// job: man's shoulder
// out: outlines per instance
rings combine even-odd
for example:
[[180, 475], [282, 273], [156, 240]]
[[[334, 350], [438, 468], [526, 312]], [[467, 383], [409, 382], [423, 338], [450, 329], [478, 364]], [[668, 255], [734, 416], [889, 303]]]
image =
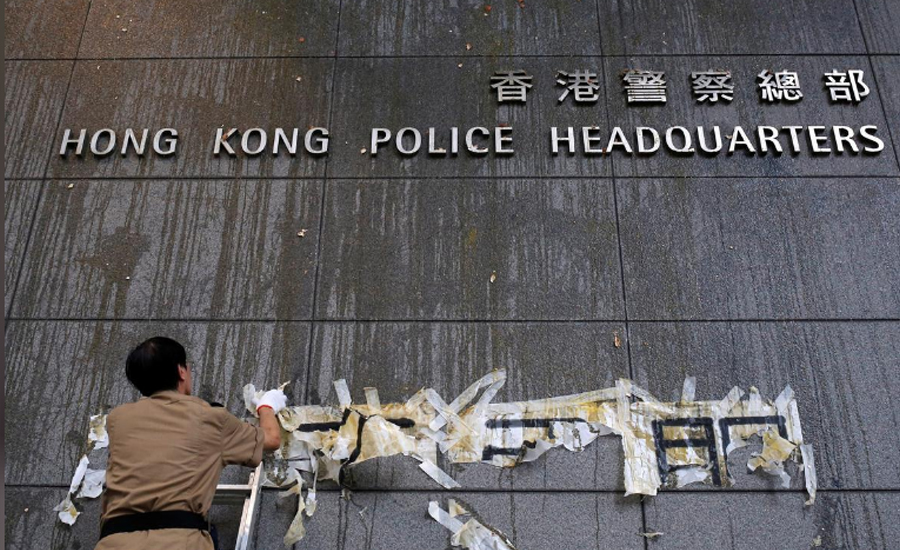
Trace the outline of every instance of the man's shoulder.
[[213, 425], [220, 429], [228, 424], [239, 420], [221, 404], [208, 402], [200, 398], [171, 392], [165, 392], [149, 397], [144, 397], [136, 401], [120, 405], [109, 412], [108, 422], [128, 423], [130, 419], [153, 417], [164, 414], [166, 410], [173, 411], [179, 411], [179, 415], [184, 415], [185, 419], [190, 418]]
[[195, 397], [199, 403], [197, 404], [198, 408], [202, 415], [208, 418], [214, 418], [220, 423], [234, 416], [225, 406], [217, 402], [209, 402]]
[[177, 406], [182, 407], [190, 414], [197, 418], [214, 419], [218, 424], [221, 413], [224, 409], [214, 406], [210, 403], [198, 397], [180, 395], [177, 401]]
[[162, 392], [149, 397], [142, 397], [136, 401], [123, 404], [116, 407], [110, 411], [109, 415], [112, 417], [134, 414], [141, 414], [158, 407], [178, 406], [183, 407], [200, 412], [208, 412], [217, 406], [197, 397], [180, 394], [173, 392]]
[[140, 412], [143, 407], [143, 402], [146, 401], [146, 397], [139, 400], [118, 405], [109, 411], [108, 415], [108, 419], [112, 419], [118, 417], [127, 416], [131, 414]]

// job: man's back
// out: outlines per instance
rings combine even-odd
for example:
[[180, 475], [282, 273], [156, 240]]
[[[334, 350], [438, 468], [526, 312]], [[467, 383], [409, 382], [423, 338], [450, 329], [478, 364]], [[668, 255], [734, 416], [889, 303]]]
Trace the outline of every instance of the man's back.
[[[229, 464], [257, 465], [262, 457], [264, 435], [260, 429], [240, 421], [223, 408], [211, 406], [200, 399], [173, 391], [161, 391], [139, 401], [118, 407], [109, 414], [107, 424], [110, 440], [106, 490], [103, 500], [103, 520], [138, 513], [177, 510], [193, 512], [204, 516], [208, 513], [222, 469]], [[212, 549], [210, 535], [199, 530], [165, 529], [114, 534], [102, 539], [97, 548], [105, 550], [132, 548], [148, 550], [181, 548]]]

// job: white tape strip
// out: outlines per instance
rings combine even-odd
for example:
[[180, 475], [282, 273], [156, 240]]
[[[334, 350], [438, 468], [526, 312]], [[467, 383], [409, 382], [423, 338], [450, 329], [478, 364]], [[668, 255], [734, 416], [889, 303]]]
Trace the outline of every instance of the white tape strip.
[[339, 403], [342, 408], [348, 408], [352, 403], [350, 393], [345, 379], [338, 379], [340, 380], [335, 380], [333, 384], [338, 398]]
[[684, 380], [681, 397], [681, 402], [686, 403], [694, 401], [695, 397], [696, 385], [696, 378], [692, 376], [688, 376]]
[[69, 493], [75, 493], [82, 483], [89, 464], [89, 460], [87, 455], [83, 455], [79, 462], [70, 484]]
[[790, 402], [794, 400], [794, 393], [790, 385], [787, 385], [779, 395], [774, 402], [774, 406], [779, 413], [785, 416], [788, 416], [787, 408]]
[[735, 385], [729, 392], [719, 403], [718, 408], [719, 414], [723, 416], [730, 412], [743, 396], [745, 392]]
[[457, 488], [461, 486], [451, 477], [433, 463], [425, 460], [423, 460], [419, 467], [431, 478], [446, 489]]
[[425, 393], [426, 398], [439, 415], [429, 424], [429, 428], [434, 431], [438, 430], [448, 423], [454, 426], [465, 430], [469, 433], [475, 433], [475, 430], [459, 417], [451, 407], [447, 405], [436, 391], [429, 389]]
[[429, 515], [440, 524], [455, 534], [463, 528], [463, 523], [453, 517], [446, 511], [442, 509], [436, 501], [429, 501]]
[[[454, 517], [452, 513], [442, 510], [436, 501], [430, 501], [429, 506], [429, 515], [443, 526], [453, 533], [450, 540], [451, 546], [464, 548], [470, 550], [515, 550], [512, 544], [505, 536], [494, 530], [489, 529], [477, 520], [473, 518], [464, 523]], [[451, 510], [455, 504], [451, 502]]]
[[377, 388], [371, 387], [364, 388], [367, 405], [370, 407], [372, 414], [381, 414], [381, 405], [379, 396]]
[[[478, 404], [486, 404], [496, 393], [505, 382], [506, 378], [506, 370], [500, 369], [491, 372], [466, 388], [455, 400], [447, 406], [434, 390], [426, 391], [426, 396], [431, 404], [437, 409], [441, 416], [432, 421], [429, 427], [436, 431], [440, 429], [450, 421], [452, 416], [457, 415], [470, 402], [474, 399], [480, 389], [485, 386], [490, 386], [486, 393], [490, 393], [485, 401], [484, 395]], [[439, 408], [433, 401], [436, 397], [438, 402], [443, 405]]]
[[808, 499], [804, 504], [809, 505], [814, 504], [816, 498], [817, 484], [817, 477], [813, 450], [812, 446], [808, 444], [800, 445], [801, 455], [804, 468], [805, 487], [808, 494]]

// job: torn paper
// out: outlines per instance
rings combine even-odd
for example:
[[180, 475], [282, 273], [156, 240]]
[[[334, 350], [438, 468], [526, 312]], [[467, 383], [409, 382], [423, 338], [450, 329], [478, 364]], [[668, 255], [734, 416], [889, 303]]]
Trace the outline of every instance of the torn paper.
[[96, 498], [101, 495], [105, 485], [106, 470], [89, 469], [90, 461], [88, 455], [96, 449], [108, 448], [109, 441], [106, 426], [107, 415], [103, 414], [90, 416], [88, 433], [86, 445], [87, 450], [80, 460], [73, 475], [68, 492], [63, 501], [53, 508], [58, 514], [59, 520], [68, 525], [73, 525], [80, 513], [71, 498]]
[[516, 550], [508, 538], [500, 532], [486, 526], [473, 517], [464, 523], [456, 517], [461, 516], [467, 516], [468, 512], [451, 500], [450, 511], [442, 509], [436, 501], [430, 501], [429, 506], [429, 515], [439, 523], [451, 531], [451, 546], [460, 547], [471, 550]]
[[305, 535], [306, 530], [303, 520], [303, 514], [306, 508], [306, 500], [303, 496], [302, 491], [304, 483], [302, 479], [298, 476], [296, 480], [296, 484], [287, 491], [279, 496], [288, 496], [295, 493], [298, 497], [298, 506], [294, 517], [283, 539], [284, 546], [291, 546], [302, 539]]
[[90, 425], [88, 439], [92, 449], [100, 449], [108, 447], [109, 442], [108, 435], [106, 428], [107, 415], [103, 414], [99, 414], [90, 416]]
[[817, 486], [817, 480], [814, 459], [813, 449], [811, 445], [802, 443], [799, 447], [801, 451], [802, 462], [804, 467], [804, 472], [805, 486], [808, 496], [808, 500], [804, 503], [808, 506], [814, 504], [816, 496]]
[[74, 505], [71, 499], [71, 495], [67, 494], [64, 500], [53, 509], [53, 511], [58, 512], [58, 517], [60, 521], [70, 526], [74, 524], [80, 513]]
[[[626, 494], [655, 495], [661, 487], [681, 487], [698, 482], [724, 488], [735, 483], [729, 472], [728, 454], [759, 438], [763, 449], [749, 458], [747, 469], [777, 477], [785, 487], [791, 480], [784, 466], [791, 461], [801, 465], [811, 505], [817, 489], [813, 449], [804, 440], [795, 394], [788, 385], [774, 401], [765, 399], [754, 386], [745, 391], [735, 386], [722, 399], [696, 401], [696, 378], [686, 378], [677, 402], [663, 402], [628, 379], [619, 379], [614, 387], [527, 401], [499, 403], [492, 402], [506, 381], [506, 371], [497, 369], [480, 378], [449, 402], [433, 388], [423, 388], [404, 402], [383, 404], [376, 388], [365, 388], [365, 401], [354, 403], [346, 380], [334, 381], [337, 405], [288, 406], [277, 414], [282, 431], [282, 446], [265, 460], [266, 485], [285, 488], [298, 499], [298, 510], [285, 540], [296, 542], [304, 536], [303, 521], [315, 512], [315, 483], [330, 480], [343, 486], [348, 470], [365, 461], [400, 455], [419, 461], [422, 472], [443, 488], [456, 488], [460, 485], [437, 465], [439, 451], [447, 464], [484, 463], [507, 468], [539, 459], [545, 453], [558, 448], [579, 453], [601, 436], [614, 435], [620, 437], [624, 458], [623, 469]], [[90, 471], [84, 463], [73, 480], [70, 496], [95, 496], [101, 475]], [[105, 442], [105, 416], [91, 417], [90, 446]], [[461, 522], [458, 540], [478, 544], [487, 534], [473, 524], [466, 530]], [[253, 398], [262, 393], [249, 383], [242, 392], [249, 413], [254, 415]], [[303, 483], [304, 474], [312, 483]]]
[[81, 485], [89, 464], [89, 460], [86, 454], [80, 460], [72, 479], [70, 485], [69, 493], [75, 493]]
[[96, 470], [88, 468], [86, 471], [80, 487], [76, 496], [78, 498], [96, 498], [101, 495], [105, 482], [106, 470]]
[[[762, 438], [763, 450], [751, 458], [748, 467], [789, 481], [783, 465], [790, 460], [803, 464], [811, 500], [816, 488], [811, 449], [803, 456], [802, 430], [793, 391], [788, 387], [774, 402], [764, 399], [756, 388], [733, 388], [722, 400], [696, 401], [696, 379], [686, 378], [678, 402], [663, 402], [629, 380], [619, 380], [615, 387], [576, 394], [521, 402], [493, 403], [494, 398], [506, 380], [506, 372], [498, 369], [481, 378], [448, 403], [436, 390], [425, 387], [404, 403], [382, 403], [374, 389], [366, 389], [366, 404], [353, 404], [346, 381], [334, 382], [339, 407], [315, 406], [293, 407], [278, 414], [283, 428], [296, 444], [281, 451], [296, 454], [296, 447], [308, 446], [305, 455], [315, 457], [311, 462], [317, 469], [317, 479], [342, 481], [347, 470], [362, 461], [403, 454], [421, 461], [420, 468], [443, 488], [459, 487], [452, 477], [436, 466], [437, 460], [423, 456], [421, 449], [439, 450], [448, 463], [486, 463], [505, 468], [536, 460], [554, 447], [577, 452], [584, 449], [602, 435], [619, 435], [623, 447], [626, 494], [655, 495], [661, 487], [679, 487], [700, 482], [722, 487], [734, 484], [728, 470], [728, 454], [754, 437]], [[301, 471], [312, 471], [300, 464]]]

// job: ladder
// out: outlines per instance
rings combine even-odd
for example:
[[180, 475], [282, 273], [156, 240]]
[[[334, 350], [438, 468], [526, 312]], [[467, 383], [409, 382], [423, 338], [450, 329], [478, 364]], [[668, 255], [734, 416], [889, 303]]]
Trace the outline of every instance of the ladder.
[[247, 485], [237, 484], [222, 484], [218, 485], [213, 501], [214, 504], [229, 505], [243, 504], [243, 511], [236, 539], [235, 550], [248, 550], [258, 516], [260, 497], [259, 493], [264, 475], [261, 462], [251, 474]]

